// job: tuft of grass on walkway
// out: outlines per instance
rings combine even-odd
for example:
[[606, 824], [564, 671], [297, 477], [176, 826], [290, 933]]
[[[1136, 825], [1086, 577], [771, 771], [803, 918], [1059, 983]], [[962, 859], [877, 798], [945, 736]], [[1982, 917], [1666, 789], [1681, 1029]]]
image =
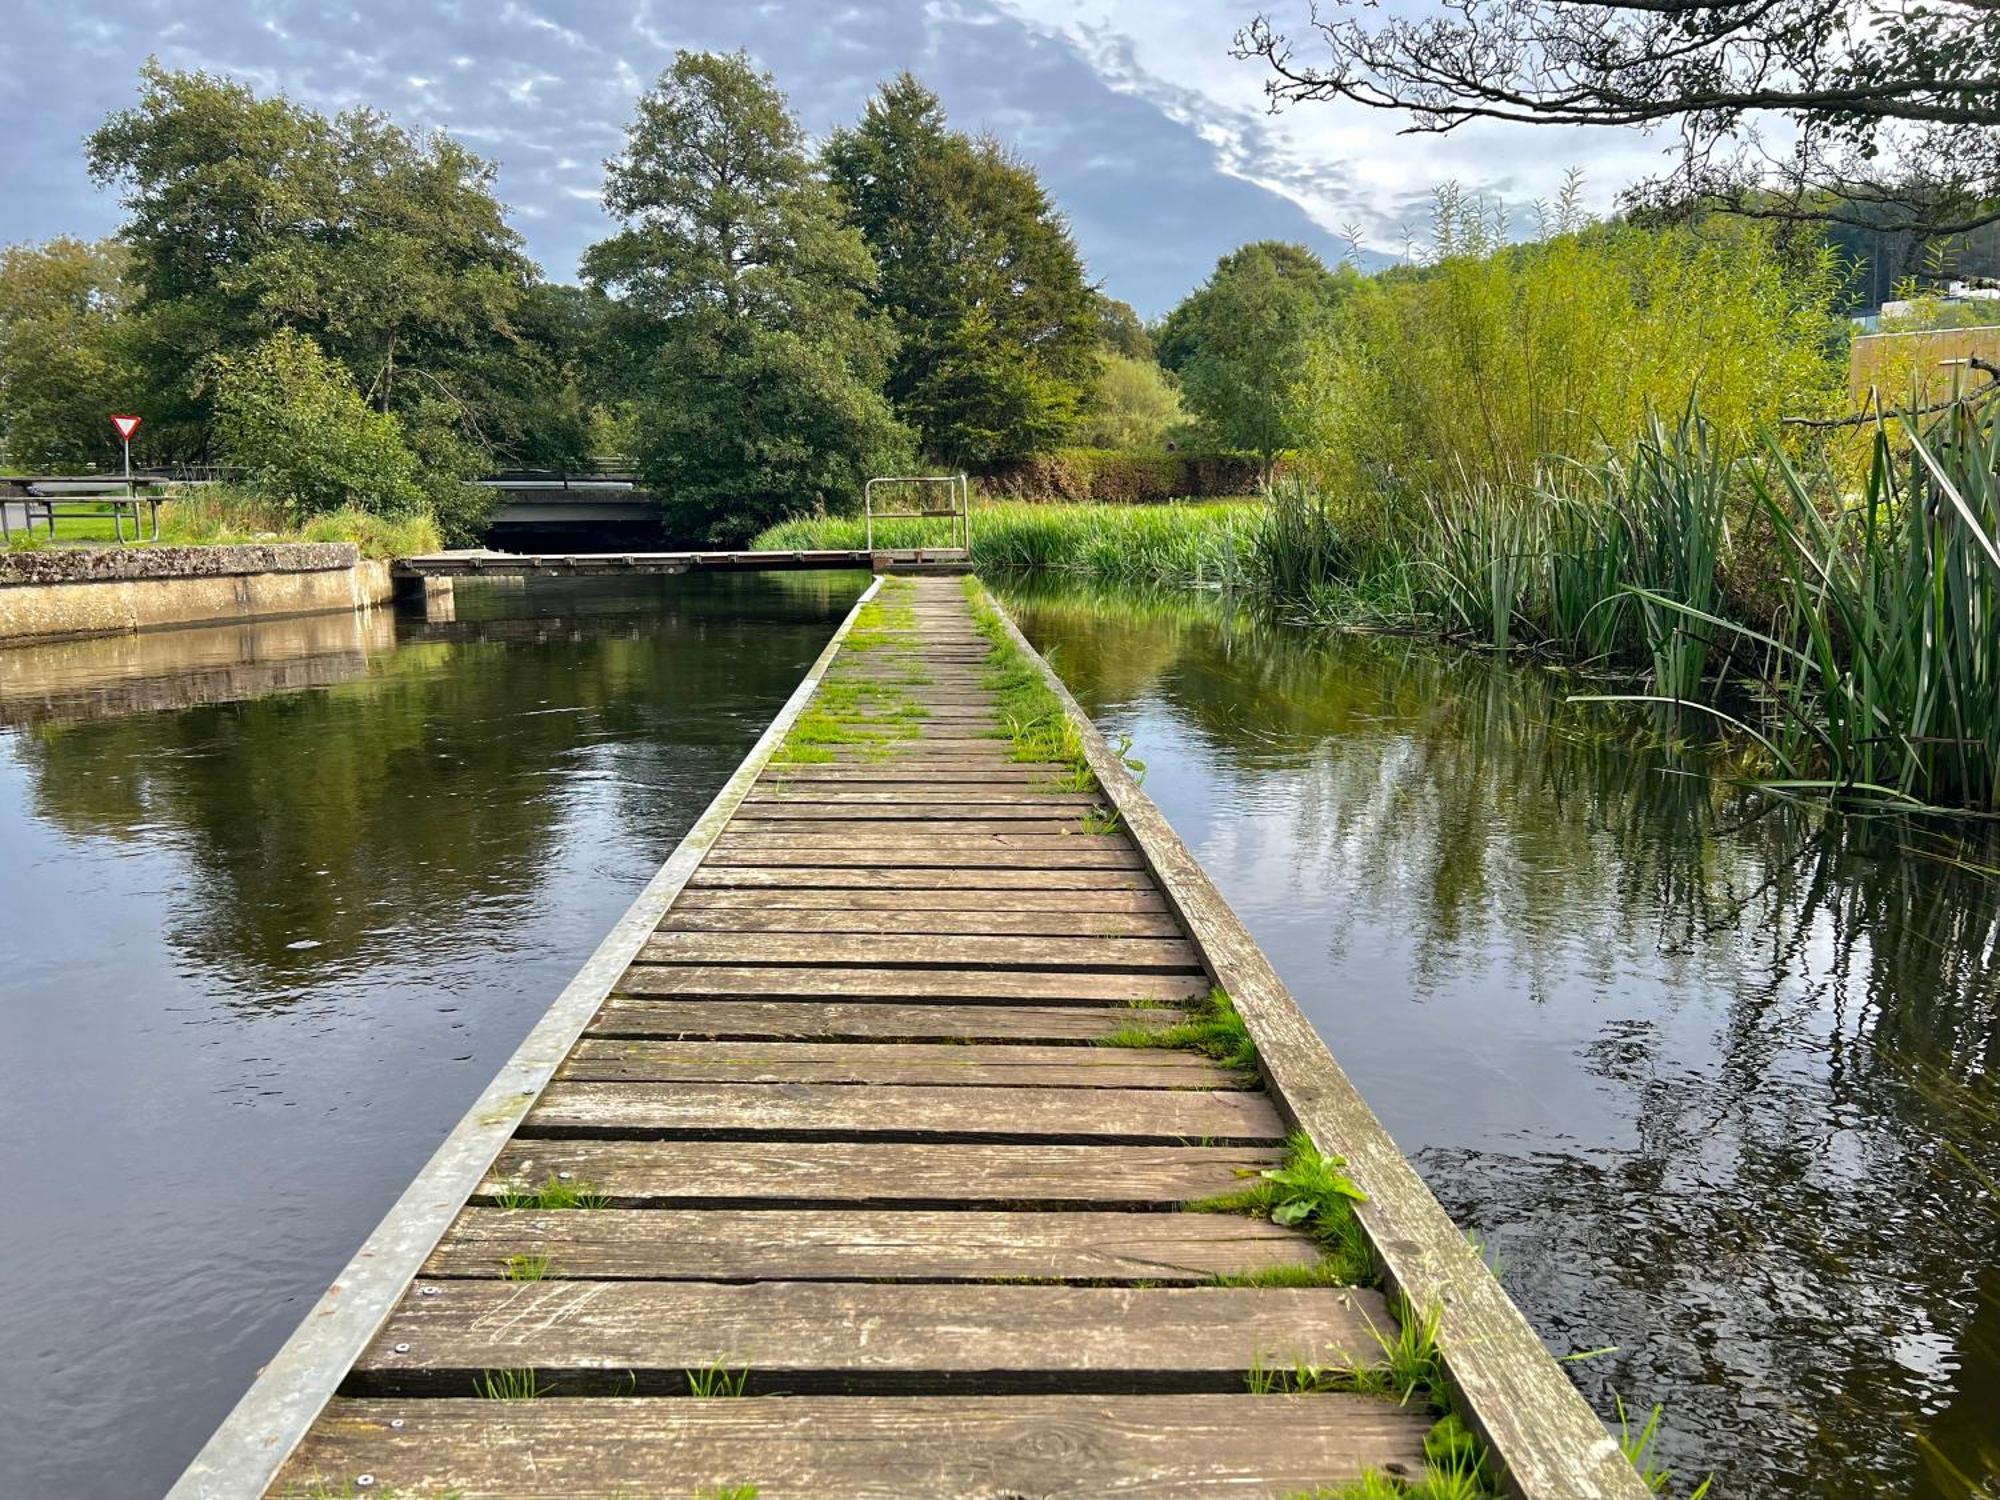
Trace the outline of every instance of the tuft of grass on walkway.
[[1140, 1047], [1198, 1051], [1232, 1069], [1254, 1075], [1259, 1067], [1256, 1045], [1228, 994], [1215, 987], [1194, 1012], [1192, 1019], [1163, 1028], [1127, 1025], [1100, 1039], [1098, 1045], [1113, 1047]]
[[536, 1371], [532, 1369], [487, 1370], [475, 1381], [475, 1392], [483, 1399], [509, 1401], [535, 1400], [545, 1394], [545, 1388], [541, 1385]]
[[552, 1265], [551, 1257], [545, 1254], [520, 1253], [507, 1256], [503, 1262], [503, 1279], [519, 1281], [538, 1281], [548, 1277]]
[[718, 1360], [707, 1367], [685, 1371], [691, 1395], [698, 1398], [732, 1398], [745, 1396], [750, 1371], [746, 1368], [732, 1368]]
[[610, 1208], [611, 1198], [594, 1182], [587, 1179], [569, 1181], [552, 1171], [540, 1188], [511, 1185], [496, 1192], [492, 1197], [496, 1206], [510, 1209], [583, 1210]]
[[1366, 1285], [1376, 1281], [1374, 1258], [1353, 1206], [1366, 1197], [1342, 1171], [1343, 1160], [1324, 1156], [1301, 1131], [1290, 1138], [1282, 1165], [1261, 1172], [1237, 1193], [1197, 1201], [1187, 1206], [1193, 1212], [1239, 1213], [1302, 1229], [1317, 1241], [1323, 1257], [1317, 1271], [1321, 1284]]

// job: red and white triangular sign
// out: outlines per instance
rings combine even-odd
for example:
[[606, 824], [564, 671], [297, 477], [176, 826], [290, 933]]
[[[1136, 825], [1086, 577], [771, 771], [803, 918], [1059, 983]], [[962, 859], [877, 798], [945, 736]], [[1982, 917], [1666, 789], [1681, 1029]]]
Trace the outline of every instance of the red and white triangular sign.
[[122, 439], [128, 441], [141, 424], [142, 418], [136, 415], [121, 415], [115, 414], [110, 416], [110, 420], [119, 433]]

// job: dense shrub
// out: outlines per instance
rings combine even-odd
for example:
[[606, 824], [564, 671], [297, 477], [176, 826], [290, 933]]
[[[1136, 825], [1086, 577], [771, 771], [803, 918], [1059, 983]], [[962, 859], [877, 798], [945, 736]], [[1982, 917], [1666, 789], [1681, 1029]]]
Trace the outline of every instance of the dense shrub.
[[1225, 498], [1256, 494], [1261, 486], [1258, 456], [1241, 453], [1141, 453], [1109, 449], [1063, 448], [992, 470], [976, 479], [981, 498], [1050, 502], [1148, 503], [1187, 498]]
[[1722, 223], [1657, 231], [1559, 217], [1541, 240], [1517, 246], [1476, 205], [1446, 191], [1426, 264], [1372, 278], [1355, 290], [1301, 372], [1309, 415], [1305, 437], [1321, 481], [1352, 510], [1349, 524], [1364, 528], [1384, 501], [1399, 495], [1422, 507], [1444, 490], [1526, 489], [1552, 460], [1589, 458], [1605, 445], [1624, 446], [1639, 438], [1652, 414], [1680, 413], [1695, 397], [1722, 442], [1741, 443], [1783, 415], [1823, 415], [1840, 401], [1844, 329], [1834, 310], [1842, 274], [1829, 253], [1801, 267], [1780, 257], [1772, 234], [1755, 226]]

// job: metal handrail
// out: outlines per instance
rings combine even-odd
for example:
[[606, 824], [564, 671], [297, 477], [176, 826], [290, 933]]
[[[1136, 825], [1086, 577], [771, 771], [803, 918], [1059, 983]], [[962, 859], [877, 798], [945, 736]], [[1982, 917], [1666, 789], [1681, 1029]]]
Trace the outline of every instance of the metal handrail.
[[[868, 551], [874, 552], [873, 527], [876, 519], [921, 518], [944, 517], [955, 521], [950, 533], [957, 538], [957, 549], [970, 555], [970, 509], [968, 476], [962, 472], [954, 475], [873, 476], [864, 485], [865, 546]], [[900, 511], [877, 510], [874, 495], [878, 486], [946, 486], [948, 507]]]

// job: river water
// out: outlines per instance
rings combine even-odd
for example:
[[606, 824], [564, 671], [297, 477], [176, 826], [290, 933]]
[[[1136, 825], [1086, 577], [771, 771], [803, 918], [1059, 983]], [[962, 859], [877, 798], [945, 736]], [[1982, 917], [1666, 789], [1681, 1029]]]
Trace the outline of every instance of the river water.
[[[1611, 735], [1605, 713], [1564, 706], [1563, 678], [1402, 641], [1303, 633], [1190, 596], [1163, 599], [1014, 585], [1022, 621], [1098, 719], [1148, 763], [1146, 785], [1263, 944], [1351, 1074], [1558, 1354], [1594, 1354], [1569, 1366], [1597, 1408], [1666, 1406], [1666, 1458], [1729, 1496], [1957, 1500], [2000, 1493], [2000, 848], [1905, 825], [1830, 822], [1732, 789], [1696, 751]], [[0, 1167], [15, 1196], [0, 1310], [0, 1496], [137, 1497], [163, 1490], [740, 759], [861, 586], [857, 577], [772, 575], [639, 586], [461, 585], [456, 623], [343, 616], [0, 651]]]
[[729, 775], [800, 678], [865, 580], [851, 575], [768, 575], [615, 586], [461, 586], [457, 623], [425, 625], [378, 612], [0, 650], [0, 1174], [12, 1203], [0, 1290], [0, 1494], [11, 1500], [133, 1500], [163, 1491]]
[[1579, 686], [1549, 672], [1405, 641], [1275, 627], [1207, 600], [1016, 585], [1010, 592], [1023, 625], [1101, 726], [1147, 763], [1145, 786], [1266, 950], [1324, 1037], [1457, 1222], [1483, 1241], [1513, 1296], [1557, 1355], [1600, 1352], [1569, 1367], [1600, 1413], [1664, 1405], [1663, 1456], [1692, 1479], [1714, 1470], [1718, 1497], [1957, 1500], [2000, 1493], [2000, 840], [1959, 841], [1908, 823], [1830, 821], [1733, 788], [1699, 753], [1611, 734], [1606, 712], [1563, 702]]

